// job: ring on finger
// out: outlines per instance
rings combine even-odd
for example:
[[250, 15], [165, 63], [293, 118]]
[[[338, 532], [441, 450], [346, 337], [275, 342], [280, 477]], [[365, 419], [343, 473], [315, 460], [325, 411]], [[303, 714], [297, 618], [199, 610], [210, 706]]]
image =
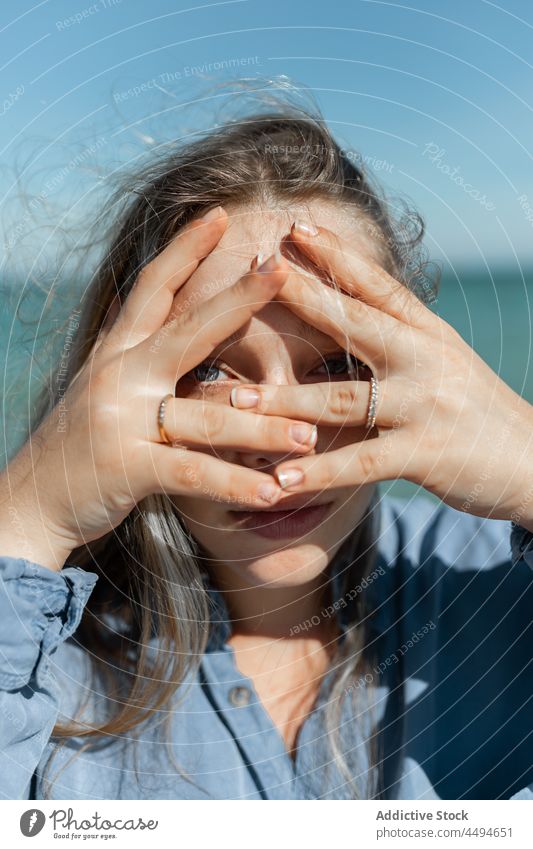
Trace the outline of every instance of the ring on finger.
[[164, 420], [165, 412], [168, 401], [174, 397], [174, 393], [167, 393], [161, 401], [159, 405], [157, 420], [158, 428], [160, 436], [163, 442], [171, 444], [172, 442], [165, 430], [164, 425]]
[[366, 429], [371, 429], [375, 426], [376, 420], [376, 412], [380, 389], [378, 380], [372, 375], [370, 382], [370, 393], [369, 402], [366, 425]]

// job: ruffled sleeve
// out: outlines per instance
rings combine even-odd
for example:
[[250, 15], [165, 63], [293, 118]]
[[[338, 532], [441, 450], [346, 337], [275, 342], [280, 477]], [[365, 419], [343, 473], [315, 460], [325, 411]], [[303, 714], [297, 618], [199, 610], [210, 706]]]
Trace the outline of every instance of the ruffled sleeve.
[[49, 740], [60, 709], [60, 694], [50, 658], [61, 643], [74, 633], [79, 624], [85, 605], [98, 578], [96, 574], [68, 565], [58, 573], [23, 558], [0, 557], [0, 795], [4, 798], [29, 798], [29, 783]]
[[77, 567], [65, 567], [62, 571], [56, 572], [22, 558], [0, 557], [0, 689], [11, 690], [26, 685], [34, 673], [38, 675], [38, 668], [54, 651], [60, 643], [68, 638], [77, 628], [84, 608], [98, 576]]

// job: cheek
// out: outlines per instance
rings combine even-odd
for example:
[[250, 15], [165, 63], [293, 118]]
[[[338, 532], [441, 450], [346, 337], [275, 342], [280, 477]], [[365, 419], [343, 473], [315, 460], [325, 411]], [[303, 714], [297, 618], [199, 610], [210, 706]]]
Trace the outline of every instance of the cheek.
[[199, 401], [222, 403], [231, 406], [230, 396], [233, 385], [223, 384], [218, 384], [216, 381], [199, 384], [194, 378], [189, 375], [185, 375], [175, 384], [175, 396], [178, 397]]

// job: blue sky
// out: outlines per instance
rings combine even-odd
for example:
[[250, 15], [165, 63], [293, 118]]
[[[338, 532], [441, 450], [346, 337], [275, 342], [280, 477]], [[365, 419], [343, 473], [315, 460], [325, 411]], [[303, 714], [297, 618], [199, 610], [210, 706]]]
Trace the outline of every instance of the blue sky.
[[[332, 0], [328, 2], [237, 0], [215, 3], [195, 3], [191, 0], [47, 0], [35, 3], [20, 0], [15, 4], [3, 4], [0, 23], [3, 61], [0, 134], [3, 247], [10, 244], [12, 252], [32, 250], [32, 239], [43, 242], [38, 230], [33, 232], [21, 201], [43, 191], [47, 200], [64, 206], [67, 216], [90, 214], [91, 188], [122, 163], [131, 164], [157, 142], [178, 138], [226, 119], [227, 98], [212, 91], [219, 81], [240, 76], [271, 78], [283, 75], [312, 94], [342, 145], [356, 148], [387, 190], [412, 200], [427, 222], [427, 244], [432, 256], [452, 265], [527, 265], [533, 263], [533, 57], [533, 6], [526, 0], [506, 0], [505, 6], [479, 0], [440, 2], [417, 0], [405, 3], [364, 0]], [[59, 237], [55, 220], [50, 245]]]

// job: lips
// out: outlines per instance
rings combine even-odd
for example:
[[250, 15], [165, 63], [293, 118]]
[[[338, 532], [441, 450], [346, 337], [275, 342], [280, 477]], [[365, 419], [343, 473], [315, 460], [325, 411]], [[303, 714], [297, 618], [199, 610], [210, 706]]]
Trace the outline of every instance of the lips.
[[332, 506], [333, 501], [316, 505], [295, 507], [281, 511], [270, 508], [264, 510], [240, 510], [230, 511], [237, 529], [249, 531], [259, 536], [274, 540], [278, 540], [299, 537], [309, 532], [318, 526], [327, 516]]

